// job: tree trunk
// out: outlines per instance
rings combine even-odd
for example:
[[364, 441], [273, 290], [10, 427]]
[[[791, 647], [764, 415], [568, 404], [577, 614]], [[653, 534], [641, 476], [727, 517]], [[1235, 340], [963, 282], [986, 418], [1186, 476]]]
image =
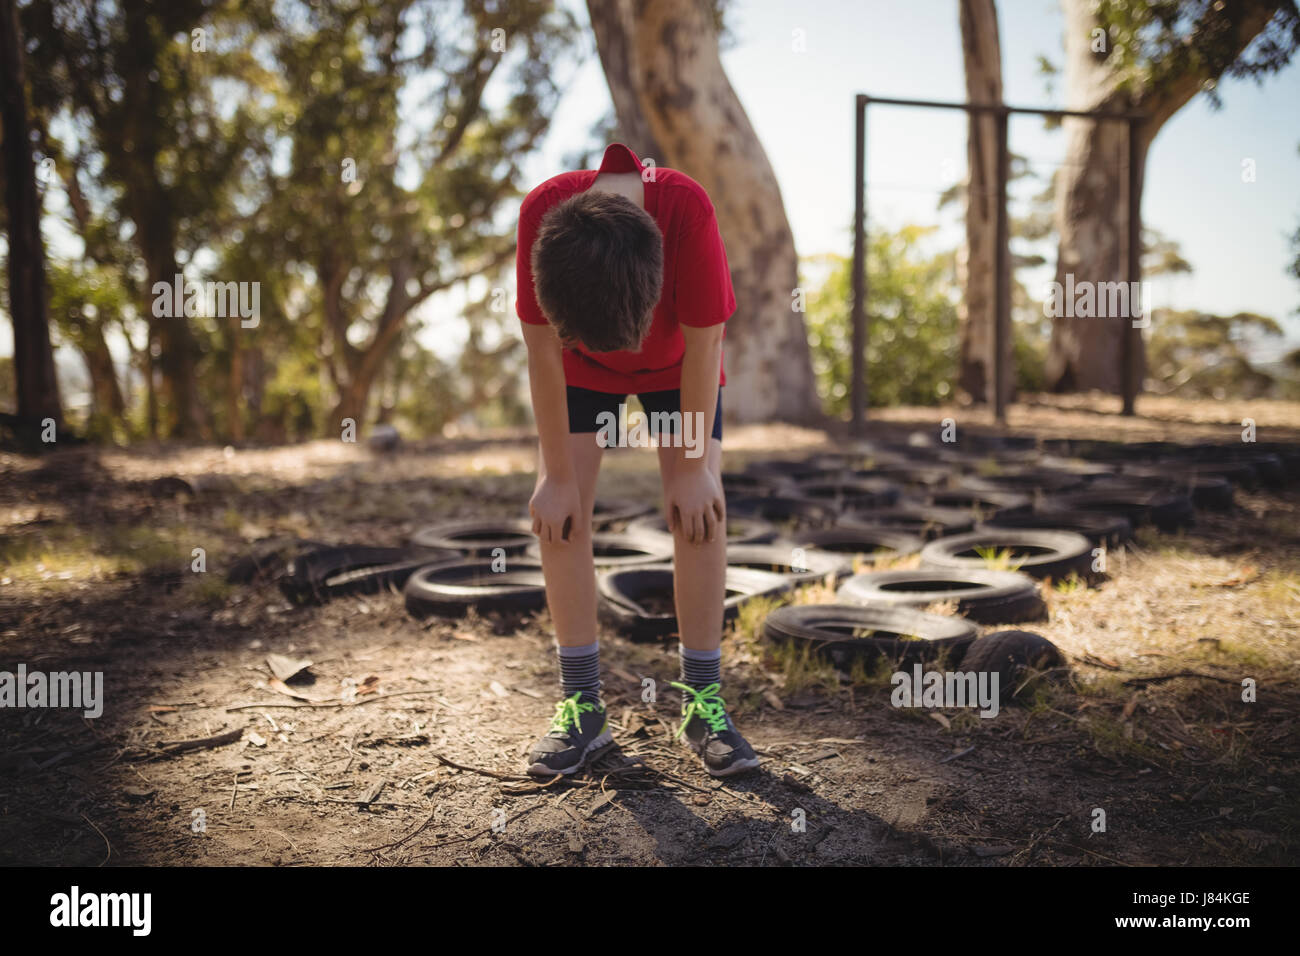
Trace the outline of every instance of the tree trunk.
[[[1125, 211], [1120, 207], [1122, 178], [1127, 174], [1124, 122], [1064, 119], [1068, 147], [1055, 194], [1055, 216], [1059, 239], [1056, 281], [1064, 289], [1070, 274], [1076, 284], [1127, 281], [1128, 275], [1120, 253]], [[1133, 128], [1137, 137], [1137, 195], [1140, 199], [1149, 147], [1165, 122], [1198, 93], [1205, 78], [1190, 71], [1163, 86], [1125, 93], [1105, 55], [1093, 52], [1093, 32], [1098, 25], [1092, 13], [1093, 0], [1061, 0], [1064, 13], [1066, 108], [1080, 110], [1139, 111], [1146, 117]], [[1121, 385], [1121, 342], [1125, 319], [1054, 316], [1046, 370], [1048, 388], [1057, 392], [1100, 390], [1117, 394]], [[1265, 27], [1279, 6], [1266, 0], [1245, 0], [1235, 12], [1230, 44], [1238, 56]], [[1144, 347], [1138, 332], [1136, 362], [1140, 381], [1145, 369]]]
[[[986, 403], [994, 376], [994, 355], [997, 275], [996, 264], [998, 125], [995, 115], [988, 113], [970, 113], [968, 120], [968, 170], [965, 219], [966, 243], [958, 261], [958, 280], [965, 293], [958, 307], [960, 330], [959, 387], [976, 403]], [[1001, 104], [1003, 100], [997, 11], [994, 0], [960, 0], [960, 19], [967, 99], [972, 104]], [[1009, 336], [1002, 353], [1006, 369], [1012, 369], [1013, 346]], [[1010, 283], [1010, 255], [1002, 260], [1003, 281]], [[1009, 399], [1014, 387], [1014, 376], [1008, 375], [1005, 384], [1005, 397]]]
[[660, 0], [654, 3], [635, 3], [630, 0], [587, 3], [621, 128], [641, 139], [628, 145], [648, 149], [659, 165], [681, 170], [699, 181], [713, 201], [727, 251], [738, 307], [729, 322], [725, 350], [728, 418], [743, 422], [778, 420], [813, 423], [822, 420], [802, 314], [791, 308], [797, 283], [797, 255], [777, 182], [764, 150], [722, 68], [714, 27], [702, 3], [692, 0]]
[[15, 0], [0, 0], [0, 133], [3, 137], [3, 156], [8, 216], [9, 307], [14, 337], [14, 366], [17, 390], [16, 410], [19, 429], [34, 442], [39, 435], [44, 419], [52, 419], [59, 427], [62, 422], [61, 403], [50, 341], [46, 295], [45, 262], [26, 102], [22, 48]]

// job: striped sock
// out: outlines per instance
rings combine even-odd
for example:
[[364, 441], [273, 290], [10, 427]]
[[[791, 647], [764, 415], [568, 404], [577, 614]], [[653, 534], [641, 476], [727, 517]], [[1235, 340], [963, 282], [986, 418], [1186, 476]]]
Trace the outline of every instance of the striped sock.
[[601, 682], [599, 675], [599, 642], [595, 641], [588, 645], [572, 647], [557, 645], [561, 676], [562, 691], [566, 698], [581, 691], [583, 701], [596, 702], [600, 697]]
[[720, 647], [709, 651], [694, 650], [679, 644], [681, 682], [699, 690], [713, 683], [720, 683], [720, 669], [721, 651]]

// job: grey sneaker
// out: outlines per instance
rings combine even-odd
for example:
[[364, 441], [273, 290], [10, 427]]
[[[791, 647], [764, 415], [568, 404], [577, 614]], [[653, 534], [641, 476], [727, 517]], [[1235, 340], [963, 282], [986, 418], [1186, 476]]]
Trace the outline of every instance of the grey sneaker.
[[705, 768], [713, 777], [725, 777], [745, 772], [758, 767], [760, 762], [753, 749], [735, 728], [725, 709], [725, 703], [719, 694], [720, 684], [714, 683], [698, 690], [687, 684], [672, 682], [670, 685], [683, 691], [682, 722], [674, 737], [684, 737], [689, 746], [702, 757]]
[[612, 743], [604, 702], [584, 700], [580, 692], [558, 702], [549, 732], [535, 744], [528, 758], [527, 773], [540, 776], [569, 775], [580, 769], [590, 755]]

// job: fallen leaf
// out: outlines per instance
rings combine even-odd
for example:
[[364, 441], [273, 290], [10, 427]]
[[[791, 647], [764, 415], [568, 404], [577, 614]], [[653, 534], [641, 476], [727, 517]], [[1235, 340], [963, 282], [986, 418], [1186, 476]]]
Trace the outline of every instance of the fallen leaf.
[[272, 690], [297, 700], [310, 702], [312, 699], [300, 693], [287, 686], [284, 682], [276, 678], [272, 678], [267, 681], [267, 687]]
[[179, 710], [177, 707], [164, 705], [149, 705], [146, 712], [155, 713], [162, 713], [175, 712]]
[[941, 713], [935, 712], [930, 712], [929, 716], [937, 721], [946, 729], [951, 729], [951, 723], [947, 717]]
[[455, 639], [463, 641], [477, 643], [481, 642], [479, 638], [466, 632], [458, 632], [453, 633], [451, 636]]
[[504, 686], [499, 682], [494, 680], [489, 683], [489, 688], [498, 698], [504, 698], [508, 696], [508, 692]]
[[250, 731], [247, 738], [249, 742], [258, 747], [265, 747], [267, 744], [267, 740], [258, 733]]
[[274, 676], [280, 680], [287, 682], [300, 675], [312, 665], [312, 661], [304, 659], [296, 659], [277, 654], [267, 654], [266, 661]]
[[763, 691], [762, 695], [765, 701], [776, 710], [783, 711], [785, 707], [779, 696], [772, 689], [768, 689]]

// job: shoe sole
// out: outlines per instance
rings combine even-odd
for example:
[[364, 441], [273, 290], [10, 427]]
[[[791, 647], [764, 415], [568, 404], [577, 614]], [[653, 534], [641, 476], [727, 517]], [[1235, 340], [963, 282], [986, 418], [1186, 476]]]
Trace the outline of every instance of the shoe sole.
[[573, 765], [564, 769], [551, 768], [541, 763], [533, 763], [528, 767], [526, 772], [530, 775], [538, 776], [571, 775], [581, 769], [593, 752], [613, 743], [612, 732], [607, 729], [590, 742]]
[[[704, 767], [711, 776], [717, 778], [728, 777], [759, 768], [761, 762], [758, 756], [738, 760], [726, 768], [720, 770], [711, 768], [705, 763]], [[682, 743], [689, 749], [703, 760], [702, 753], [690, 740], [683, 738]]]

